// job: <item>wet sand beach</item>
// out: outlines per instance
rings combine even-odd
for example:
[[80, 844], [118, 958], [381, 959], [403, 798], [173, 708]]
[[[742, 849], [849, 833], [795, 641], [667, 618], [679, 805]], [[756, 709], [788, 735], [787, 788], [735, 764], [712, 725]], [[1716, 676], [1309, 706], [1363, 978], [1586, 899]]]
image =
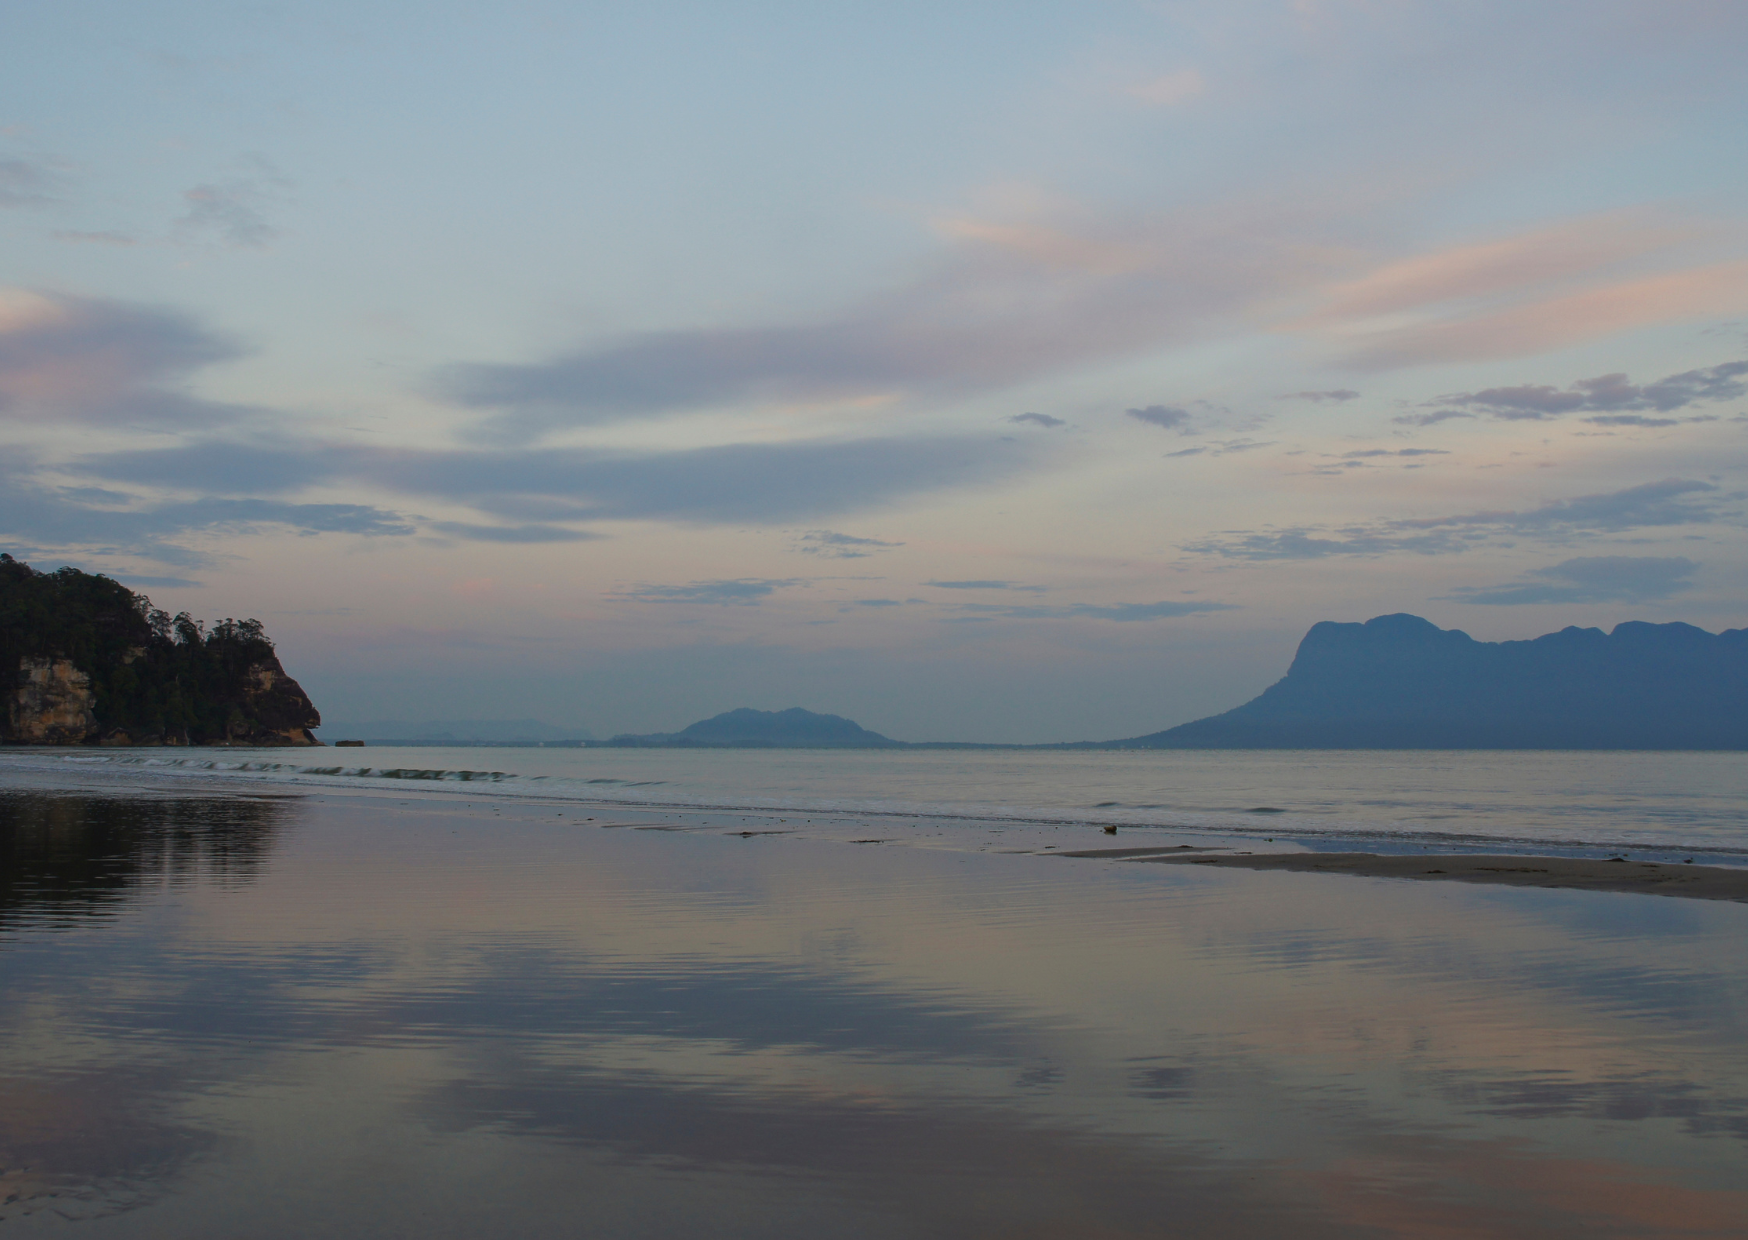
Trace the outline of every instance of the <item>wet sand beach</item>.
[[[1447, 883], [1355, 882], [1251, 867], [1331, 861], [1192, 852], [1214, 864], [1154, 864], [1153, 846], [1102, 847], [1099, 827], [984, 829], [920, 822], [875, 833], [856, 821], [427, 797], [209, 793], [157, 786], [108, 793], [0, 795], [0, 1212], [7, 1234], [109, 1237], [516, 1236], [1222, 1237], [1738, 1235], [1748, 1204], [1738, 1176], [1748, 1134], [1746, 909], [1728, 902]], [[1063, 866], [1052, 851], [1098, 854]]]
[[1748, 902], [1748, 868], [1642, 861], [1620, 858], [1602, 859], [1510, 854], [1458, 853], [1378, 854], [1358, 852], [1220, 852], [1180, 845], [1163, 847], [1096, 849], [1057, 852], [1058, 856], [1283, 872], [1343, 874], [1358, 877], [1448, 881], [1555, 889], [1646, 894], [1712, 900]]

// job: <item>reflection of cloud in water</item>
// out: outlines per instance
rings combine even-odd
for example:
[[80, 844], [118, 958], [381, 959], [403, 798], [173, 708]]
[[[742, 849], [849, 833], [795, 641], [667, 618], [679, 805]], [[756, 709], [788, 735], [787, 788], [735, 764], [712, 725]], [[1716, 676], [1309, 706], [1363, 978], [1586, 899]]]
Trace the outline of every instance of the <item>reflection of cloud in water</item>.
[[1351, 1234], [1292, 1201], [1248, 1166], [1191, 1143], [1174, 1147], [1016, 1114], [1004, 1107], [941, 1095], [835, 1094], [829, 1087], [754, 1098], [607, 1075], [544, 1071], [530, 1064], [508, 1072], [500, 1061], [491, 1081], [475, 1077], [451, 1081], [421, 1099], [420, 1113], [438, 1131], [477, 1128], [606, 1150], [621, 1160], [826, 1183], [903, 1221], [896, 1234], [1064, 1237], [1186, 1235], [1335, 1237]]
[[1423, 1137], [1396, 1138], [1325, 1166], [1306, 1186], [1316, 1192], [1331, 1215], [1354, 1233], [1408, 1238], [1487, 1237], [1491, 1240], [1542, 1240], [1551, 1235], [1693, 1237], [1739, 1237], [1748, 1214], [1748, 1193], [1729, 1185], [1696, 1186], [1670, 1182], [1664, 1169], [1650, 1163], [1613, 1158], [1563, 1158], [1532, 1151], [1525, 1142], [1506, 1140], [1463, 1142]]
[[1698, 1135], [1731, 1135], [1748, 1141], [1748, 1094], [1722, 1092], [1669, 1072], [1639, 1071], [1601, 1078], [1567, 1069], [1541, 1068], [1518, 1073], [1488, 1076], [1451, 1068], [1426, 1072], [1424, 1084], [1448, 1100], [1477, 1114], [1525, 1119], [1566, 1118], [1625, 1121], [1654, 1119], [1679, 1120], [1683, 1128]]
[[188, 1161], [212, 1147], [212, 1135], [168, 1116], [161, 1098], [186, 1086], [177, 1068], [45, 1074], [31, 1079], [0, 1075], [0, 1205], [0, 1223], [46, 1212], [68, 1219], [88, 1219], [129, 1210], [162, 1196]]

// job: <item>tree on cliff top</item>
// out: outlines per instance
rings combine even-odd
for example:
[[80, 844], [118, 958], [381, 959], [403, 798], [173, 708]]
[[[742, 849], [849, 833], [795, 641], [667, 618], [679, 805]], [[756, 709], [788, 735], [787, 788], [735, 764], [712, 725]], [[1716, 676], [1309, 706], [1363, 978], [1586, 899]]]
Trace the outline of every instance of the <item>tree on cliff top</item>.
[[279, 671], [273, 645], [259, 620], [221, 620], [209, 630], [185, 611], [173, 617], [112, 579], [66, 567], [45, 574], [0, 552], [0, 672], [0, 677], [17, 676], [25, 659], [66, 659], [91, 678], [95, 712], [102, 732], [122, 731], [133, 737], [222, 738], [251, 723], [246, 712], [239, 718], [250, 670], [269, 663]]

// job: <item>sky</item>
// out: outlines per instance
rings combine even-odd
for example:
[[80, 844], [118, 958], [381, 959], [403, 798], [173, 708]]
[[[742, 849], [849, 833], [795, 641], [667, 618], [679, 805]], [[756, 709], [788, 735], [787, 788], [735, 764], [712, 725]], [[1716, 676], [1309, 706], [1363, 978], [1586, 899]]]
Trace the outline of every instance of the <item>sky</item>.
[[1283, 674], [1309, 625], [1406, 611], [1490, 641], [1634, 620], [1748, 627], [1748, 74], [1748, 5], [1704, 0], [1234, 0], [1150, 3], [475, 3], [14, 0], [0, 52], [0, 548], [32, 564], [108, 573], [172, 612], [259, 618], [328, 721], [536, 718], [598, 734], [671, 730], [735, 706], [825, 710], [900, 739], [1038, 742], [1135, 736], [1238, 705]]

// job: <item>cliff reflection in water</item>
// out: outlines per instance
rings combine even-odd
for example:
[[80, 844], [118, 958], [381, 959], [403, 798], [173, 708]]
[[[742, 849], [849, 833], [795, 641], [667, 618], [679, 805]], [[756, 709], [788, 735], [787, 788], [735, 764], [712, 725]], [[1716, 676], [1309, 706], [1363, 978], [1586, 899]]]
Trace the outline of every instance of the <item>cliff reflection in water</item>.
[[35, 919], [57, 920], [113, 912], [144, 888], [166, 882], [174, 884], [204, 879], [233, 882], [249, 880], [258, 870], [296, 805], [288, 799], [189, 798], [159, 799], [0, 793], [0, 928]]
[[1738, 1235], [1748, 1207], [1739, 1172], [1748, 1132], [1748, 1064], [1743, 1058], [1748, 907], [1648, 897], [1528, 891], [962, 853], [767, 835], [795, 823], [485, 802], [312, 799], [295, 807], [249, 804], [227, 829], [220, 805], [119, 810], [137, 847], [98, 846], [92, 856], [133, 857], [132, 880], [94, 861], [91, 891], [132, 894], [127, 917], [36, 916], [0, 931], [0, 1216], [8, 1236], [56, 1235], [71, 1216], [89, 1240], [154, 1237], [671, 1237], [1245, 1237]]

